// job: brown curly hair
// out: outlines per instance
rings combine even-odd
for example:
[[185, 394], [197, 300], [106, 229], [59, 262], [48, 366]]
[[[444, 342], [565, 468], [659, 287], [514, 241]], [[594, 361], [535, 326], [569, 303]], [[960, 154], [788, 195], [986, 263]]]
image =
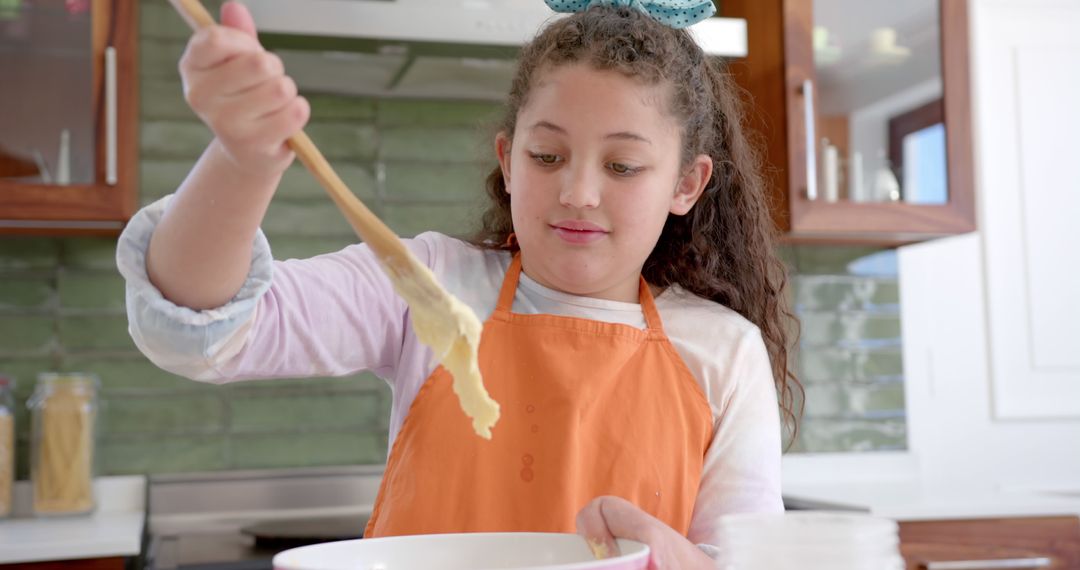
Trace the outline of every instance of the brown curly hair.
[[[699, 154], [711, 155], [715, 168], [701, 198], [685, 216], [669, 215], [658, 242], [642, 268], [646, 281], [661, 288], [676, 284], [697, 295], [733, 309], [760, 328], [769, 354], [781, 409], [792, 440], [797, 433], [802, 387], [788, 365], [789, 338], [797, 335], [798, 323], [785, 302], [786, 269], [776, 252], [776, 230], [770, 216], [759, 155], [743, 130], [741, 91], [721, 63], [710, 60], [685, 30], [671, 29], [634, 8], [597, 6], [551, 23], [521, 50], [518, 68], [509, 93], [507, 111], [496, 128], [512, 140], [519, 110], [525, 105], [535, 78], [543, 71], [560, 65], [586, 62], [597, 70], [614, 70], [649, 85], [671, 84], [673, 95], [668, 111], [682, 123], [682, 161], [685, 166]], [[486, 178], [486, 188], [490, 203], [482, 218], [482, 228], [472, 241], [476, 246], [492, 249], [517, 249], [508, 241], [513, 229], [510, 200], [501, 170], [497, 167]]]

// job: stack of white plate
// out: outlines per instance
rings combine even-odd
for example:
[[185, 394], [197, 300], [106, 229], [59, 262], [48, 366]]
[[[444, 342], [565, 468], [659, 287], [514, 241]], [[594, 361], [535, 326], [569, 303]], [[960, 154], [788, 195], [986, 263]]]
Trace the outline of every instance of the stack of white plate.
[[899, 553], [898, 526], [894, 521], [865, 515], [850, 513], [814, 511], [795, 511], [781, 514], [741, 514], [726, 516], [721, 521], [721, 567], [727, 570], [790, 570], [904, 570], [905, 564]]

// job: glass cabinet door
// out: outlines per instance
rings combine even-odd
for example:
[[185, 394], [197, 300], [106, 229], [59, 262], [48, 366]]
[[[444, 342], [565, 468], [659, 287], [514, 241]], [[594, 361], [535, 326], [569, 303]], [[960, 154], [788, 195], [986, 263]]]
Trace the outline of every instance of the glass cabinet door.
[[943, 107], [942, 55], [938, 0], [814, 0], [812, 41], [814, 66], [817, 79], [816, 185], [808, 184], [808, 200], [867, 202], [904, 202], [914, 204], [944, 204], [948, 202], [948, 158]]
[[97, 131], [103, 101], [96, 100], [92, 5], [91, 0], [5, 0], [0, 3], [0, 145], [0, 179], [27, 184], [60, 185], [92, 184], [96, 181]]

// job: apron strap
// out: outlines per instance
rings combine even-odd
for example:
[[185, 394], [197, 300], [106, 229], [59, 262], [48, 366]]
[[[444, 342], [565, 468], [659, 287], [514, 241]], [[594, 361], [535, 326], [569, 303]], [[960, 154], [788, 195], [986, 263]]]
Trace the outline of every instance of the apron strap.
[[655, 334], [664, 334], [662, 322], [650, 288], [643, 276], [641, 275], [639, 289], [639, 302], [649, 331]]
[[515, 253], [504, 277], [499, 296], [496, 308], [496, 312], [506, 313], [510, 313], [518, 284], [521, 271], [521, 258], [520, 253]]

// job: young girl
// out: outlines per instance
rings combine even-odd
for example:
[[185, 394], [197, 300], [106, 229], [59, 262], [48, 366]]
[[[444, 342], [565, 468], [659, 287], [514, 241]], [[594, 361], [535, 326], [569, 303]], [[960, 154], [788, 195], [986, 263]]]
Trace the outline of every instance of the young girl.
[[614, 536], [639, 540], [652, 546], [654, 566], [685, 569], [712, 567], [719, 518], [726, 513], [780, 510], [781, 423], [777, 402], [790, 418], [796, 381], [786, 368], [787, 334], [782, 265], [774, 255], [770, 221], [756, 159], [741, 130], [738, 98], [733, 83], [672, 20], [688, 11], [597, 5], [553, 23], [523, 49], [504, 121], [494, 143], [498, 166], [486, 180], [490, 204], [473, 244], [430, 232], [405, 242], [450, 291], [486, 321], [479, 356], [485, 384], [502, 409], [491, 442], [477, 438], [457, 404], [446, 371], [433, 365], [430, 350], [418, 343], [404, 305], [364, 244], [305, 260], [275, 261], [258, 226], [282, 174], [293, 158], [283, 142], [306, 123], [309, 108], [277, 58], [261, 49], [246, 9], [230, 2], [222, 8], [222, 25], [195, 33], [180, 64], [188, 102], [217, 135], [177, 193], [139, 212], [120, 239], [118, 262], [127, 282], [130, 331], [141, 350], [162, 368], [202, 381], [348, 374], [370, 369], [388, 381], [393, 391], [389, 460], [367, 536], [476, 531], [576, 531], [610, 550]]

